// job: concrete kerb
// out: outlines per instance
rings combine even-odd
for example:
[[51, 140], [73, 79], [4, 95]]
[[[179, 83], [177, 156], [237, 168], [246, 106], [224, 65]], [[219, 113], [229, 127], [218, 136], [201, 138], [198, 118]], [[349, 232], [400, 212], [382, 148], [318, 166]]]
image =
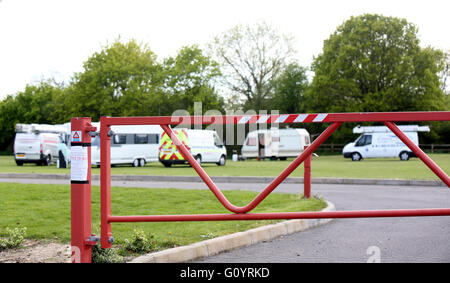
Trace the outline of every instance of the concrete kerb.
[[[303, 231], [315, 227], [328, 223], [333, 219], [295, 219], [264, 226], [245, 231], [232, 234], [211, 239], [185, 246], [165, 250], [160, 252], [152, 253], [135, 258], [129, 263], [175, 263], [186, 262], [218, 254], [224, 252], [266, 241], [272, 240], [281, 236]], [[321, 211], [335, 211], [335, 205], [327, 201], [327, 207]]]
[[[366, 179], [344, 178], [312, 178], [312, 184], [334, 184], [357, 185], [365, 185], [418, 186], [446, 186], [441, 180], [402, 180], [380, 179]], [[203, 182], [199, 176], [163, 176], [141, 175], [111, 175], [111, 181], [125, 181], [148, 182]], [[70, 180], [70, 174], [48, 174], [26, 173], [0, 173], [0, 178], [19, 179], [42, 179], [65, 180]], [[275, 178], [271, 177], [252, 177], [235, 176], [231, 177], [211, 177], [215, 183], [263, 183], [268, 184]], [[284, 183], [303, 184], [303, 178], [299, 177], [289, 177], [284, 180]], [[92, 175], [92, 180], [97, 181], [100, 179], [100, 175]]]

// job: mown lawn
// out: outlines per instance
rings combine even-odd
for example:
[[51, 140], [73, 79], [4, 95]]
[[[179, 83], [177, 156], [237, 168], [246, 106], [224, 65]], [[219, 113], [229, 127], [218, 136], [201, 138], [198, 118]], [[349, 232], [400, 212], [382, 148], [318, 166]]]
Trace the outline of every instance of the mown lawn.
[[[358, 162], [353, 162], [349, 159], [345, 159], [340, 155], [333, 156], [324, 156], [314, 157], [312, 163], [312, 177], [360, 178], [383, 179], [409, 179], [436, 180], [438, 179], [430, 169], [418, 158], [413, 158], [408, 161], [401, 161], [397, 158], [368, 159]], [[204, 164], [203, 167], [208, 174], [212, 176], [277, 176], [283, 169], [287, 167], [292, 160], [285, 161], [259, 161], [251, 160], [238, 162], [234, 162], [227, 160], [226, 166], [218, 166], [214, 164]], [[166, 168], [158, 162], [148, 163], [144, 168], [134, 168], [130, 166], [117, 166], [112, 168], [112, 174], [143, 175], [161, 175], [192, 176], [197, 174], [189, 165], [180, 165]], [[53, 173], [68, 174], [70, 169], [59, 169], [54, 166], [44, 167], [33, 165], [16, 166], [12, 156], [0, 156], [0, 172], [45, 173]], [[450, 154], [431, 154], [430, 156], [445, 172], [450, 173]], [[299, 177], [303, 176], [303, 165], [301, 165], [290, 175]], [[92, 170], [93, 174], [100, 174], [100, 169], [94, 167]]]
[[[6, 227], [27, 227], [27, 238], [53, 240], [64, 242], [70, 242], [70, 185], [40, 185], [30, 184], [0, 183], [0, 237], [6, 236]], [[112, 215], [187, 214], [229, 213], [217, 200], [209, 190], [158, 189], [123, 188], [112, 188]], [[151, 223], [113, 223], [112, 228], [113, 235], [118, 243], [131, 236], [135, 228], [141, 229], [148, 233], [153, 234], [155, 239], [164, 246], [183, 245], [222, 235], [245, 230], [270, 223], [275, 221], [218, 221], [216, 222], [173, 222]], [[273, 193], [252, 212], [307, 211], [313, 211], [320, 210], [327, 205], [324, 201], [314, 198], [307, 200], [298, 195]], [[100, 226], [99, 187], [92, 187], [92, 217], [94, 232], [99, 235]], [[225, 196], [234, 204], [241, 206], [247, 204], [257, 195], [253, 192], [235, 191], [224, 191]]]

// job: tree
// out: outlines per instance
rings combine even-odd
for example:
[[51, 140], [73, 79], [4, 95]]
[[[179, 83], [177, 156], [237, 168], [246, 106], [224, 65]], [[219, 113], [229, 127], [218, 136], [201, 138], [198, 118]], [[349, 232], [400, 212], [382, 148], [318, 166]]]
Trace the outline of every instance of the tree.
[[164, 60], [165, 80], [164, 88], [167, 95], [165, 99], [167, 102], [163, 108], [166, 115], [170, 115], [174, 110], [183, 109], [188, 111], [189, 113], [194, 114], [194, 102], [201, 102], [202, 106], [203, 112], [214, 109], [214, 110], [223, 111], [224, 102], [222, 97], [220, 97], [214, 87], [212, 82], [220, 73], [217, 63], [203, 53], [203, 51], [196, 45], [182, 47], [175, 57], [170, 57]]
[[53, 123], [52, 116], [56, 107], [58, 106], [52, 103], [53, 96], [60, 95], [64, 91], [63, 87], [51, 81], [42, 81], [35, 85], [27, 85], [23, 91], [19, 92], [15, 95], [8, 95], [5, 99], [0, 102], [0, 132], [2, 133], [0, 136], [0, 150], [12, 150], [12, 146], [15, 133], [15, 125], [18, 123], [30, 123], [51, 124]]
[[416, 26], [403, 19], [378, 15], [367, 14], [362, 16], [352, 17], [338, 28], [324, 43], [323, 53], [314, 59], [312, 68], [315, 73], [311, 88], [308, 93], [310, 111], [341, 112], [357, 112], [431, 110], [441, 110], [444, 106], [444, 97], [440, 85], [438, 74], [442, 67], [443, 53], [430, 47], [420, 48]]
[[292, 57], [294, 53], [292, 46], [292, 38], [285, 35], [280, 34], [273, 28], [264, 23], [260, 23], [254, 26], [255, 27], [239, 25], [215, 37], [213, 41], [209, 44], [209, 48], [215, 59], [220, 65], [223, 76], [221, 81], [231, 92], [231, 94], [238, 94], [245, 99], [245, 103], [244, 108], [259, 110], [266, 107], [273, 89], [272, 81], [277, 77]]
[[92, 117], [94, 121], [105, 115], [112, 116], [124, 116], [157, 115], [159, 106], [162, 102], [160, 89], [163, 81], [162, 72], [162, 67], [156, 60], [156, 55], [146, 46], [141, 45], [132, 40], [124, 44], [118, 40], [93, 55], [84, 63], [84, 71], [75, 75], [67, 92], [67, 97], [66, 101], [69, 105], [69, 116], [87, 116]]
[[308, 81], [306, 73], [307, 69], [295, 63], [290, 63], [284, 70], [273, 82], [273, 97], [271, 101], [271, 110], [279, 110], [280, 113], [298, 113], [306, 107], [303, 104], [305, 91], [308, 86]]

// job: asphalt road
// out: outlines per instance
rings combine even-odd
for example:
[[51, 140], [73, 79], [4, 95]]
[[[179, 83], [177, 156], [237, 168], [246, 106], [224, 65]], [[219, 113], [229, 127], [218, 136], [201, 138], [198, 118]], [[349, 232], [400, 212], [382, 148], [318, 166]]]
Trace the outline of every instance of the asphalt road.
[[[378, 218], [352, 219], [335, 219], [329, 224], [316, 228], [282, 237], [269, 242], [265, 242], [204, 259], [198, 262], [216, 262], [220, 263], [249, 262], [364, 262], [370, 261], [391, 262], [450, 262], [450, 216], [438, 217]], [[410, 208], [450, 208], [450, 190], [444, 187], [383, 186], [339, 185], [313, 184], [312, 193], [334, 203], [337, 210], [403, 209]], [[114, 181], [111, 186], [201, 189], [207, 189], [205, 185], [200, 183], [174, 182], [128, 182]], [[241, 184], [225, 183], [216, 185], [223, 190], [234, 189], [259, 191], [264, 188], [264, 184]], [[43, 183], [68, 184], [68, 180], [8, 179], [0, 179], [1, 182]], [[293, 193], [302, 192], [302, 184], [282, 184], [275, 192]]]

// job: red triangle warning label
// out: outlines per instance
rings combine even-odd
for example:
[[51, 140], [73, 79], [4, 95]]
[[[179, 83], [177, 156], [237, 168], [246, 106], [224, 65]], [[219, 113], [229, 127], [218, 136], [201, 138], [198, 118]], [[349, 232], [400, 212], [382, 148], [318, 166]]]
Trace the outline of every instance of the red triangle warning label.
[[79, 139], [80, 138], [78, 134], [78, 132], [75, 132], [73, 136], [73, 139]]

